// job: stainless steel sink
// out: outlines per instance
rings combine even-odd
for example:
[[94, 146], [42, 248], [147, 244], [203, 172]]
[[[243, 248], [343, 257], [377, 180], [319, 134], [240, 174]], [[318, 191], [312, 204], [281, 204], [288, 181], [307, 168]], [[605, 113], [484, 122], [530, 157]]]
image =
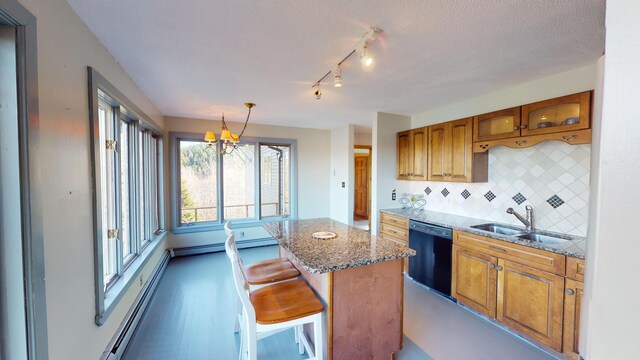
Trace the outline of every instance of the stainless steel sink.
[[507, 227], [502, 225], [489, 223], [490, 224], [485, 224], [475, 225], [471, 226], [471, 228], [494, 233], [510, 236], [527, 235], [529, 234], [524, 234], [524, 229], [513, 228]]
[[547, 244], [558, 244], [566, 242], [572, 240], [568, 238], [563, 238], [552, 236], [534, 233], [524, 233], [526, 234], [517, 235], [518, 238], [525, 240]]

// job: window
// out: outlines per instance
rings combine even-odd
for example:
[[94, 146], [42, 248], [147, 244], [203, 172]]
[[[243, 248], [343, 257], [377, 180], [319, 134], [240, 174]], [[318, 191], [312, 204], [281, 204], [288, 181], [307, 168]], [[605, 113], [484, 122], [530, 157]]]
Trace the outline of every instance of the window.
[[95, 216], [96, 324], [101, 325], [123, 292], [132, 282], [154, 247], [150, 246], [163, 231], [163, 203], [161, 195], [163, 191], [162, 141], [161, 132], [132, 104], [96, 72], [89, 67], [92, 108], [91, 123], [93, 136], [95, 184]]
[[293, 215], [291, 199], [294, 193], [293, 189], [292, 162], [296, 140], [245, 138], [231, 154], [221, 155], [217, 144], [210, 146], [202, 140], [202, 134], [170, 133], [170, 141], [172, 180], [172, 223], [174, 232], [202, 231], [219, 229], [225, 221], [232, 220], [249, 225], [267, 218], [283, 218]]

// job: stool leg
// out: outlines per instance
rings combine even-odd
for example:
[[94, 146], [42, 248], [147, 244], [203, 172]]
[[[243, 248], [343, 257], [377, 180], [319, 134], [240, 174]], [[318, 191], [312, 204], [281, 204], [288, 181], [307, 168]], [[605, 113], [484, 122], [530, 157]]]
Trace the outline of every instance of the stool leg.
[[255, 324], [248, 324], [244, 330], [243, 328], [243, 332], [246, 333], [246, 338], [247, 342], [246, 346], [247, 352], [247, 360], [257, 360], [257, 332]]
[[314, 350], [316, 360], [324, 360], [324, 351], [322, 323], [322, 313], [318, 313], [320, 314], [315, 315], [315, 319], [313, 323], [314, 335], [314, 345], [315, 349]]
[[297, 326], [294, 326], [294, 339], [296, 343], [299, 343], [299, 339], [298, 328]]
[[304, 342], [302, 341], [302, 337], [304, 337], [304, 329], [302, 325], [299, 325], [295, 327], [297, 331], [297, 337], [299, 354], [301, 355], [304, 354], [305, 350], [304, 346]]

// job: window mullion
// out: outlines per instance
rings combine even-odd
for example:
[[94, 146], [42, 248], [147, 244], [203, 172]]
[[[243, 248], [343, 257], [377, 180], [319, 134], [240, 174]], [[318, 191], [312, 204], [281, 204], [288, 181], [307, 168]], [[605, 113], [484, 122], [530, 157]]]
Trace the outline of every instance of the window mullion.
[[261, 142], [256, 142], [254, 150], [254, 159], [258, 159], [254, 163], [254, 188], [255, 186], [254, 195], [254, 201], [255, 205], [254, 207], [256, 219], [258, 220], [262, 219], [261, 204], [261, 197], [262, 199], [261, 188], [262, 188], [261, 184], [261, 153]]
[[220, 223], [224, 223], [225, 219], [224, 214], [224, 194], [223, 187], [224, 189], [223, 167], [223, 156], [221, 153], [221, 147], [222, 141], [218, 141], [215, 147], [216, 153], [216, 160], [218, 164], [217, 169], [217, 181], [218, 207], [218, 218]]
[[128, 123], [129, 130], [128, 133], [128, 138], [130, 146], [129, 149], [129, 160], [130, 178], [129, 182], [130, 190], [130, 194], [129, 198], [130, 204], [130, 225], [131, 223], [130, 238], [133, 255], [134, 254], [140, 255], [140, 250], [138, 230], [138, 225], [139, 223], [137, 215], [139, 213], [138, 206], [138, 167], [136, 166], [138, 157], [137, 124], [133, 121]]
[[123, 248], [122, 239], [123, 232], [122, 225], [122, 213], [121, 190], [121, 177], [120, 154], [122, 150], [120, 138], [120, 111], [118, 106], [112, 107], [113, 115], [111, 121], [112, 122], [111, 126], [113, 130], [113, 140], [116, 140], [116, 148], [112, 150], [114, 155], [113, 160], [114, 188], [113, 201], [115, 213], [115, 221], [117, 232], [117, 236], [115, 237], [116, 245], [116, 274], [121, 277], [124, 271], [123, 256], [122, 252]]

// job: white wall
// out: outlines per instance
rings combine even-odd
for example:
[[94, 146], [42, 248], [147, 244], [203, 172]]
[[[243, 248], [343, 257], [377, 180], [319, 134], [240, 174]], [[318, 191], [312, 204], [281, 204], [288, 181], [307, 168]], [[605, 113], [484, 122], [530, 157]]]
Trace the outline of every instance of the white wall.
[[640, 317], [638, 302], [640, 296], [639, 267], [637, 259], [640, 252], [638, 229], [640, 194], [638, 190], [638, 175], [640, 171], [640, 143], [637, 138], [640, 133], [640, 115], [638, 111], [638, 90], [637, 85], [640, 81], [640, 42], [640, 1], [608, 1], [606, 16], [606, 58], [604, 62], [603, 100], [602, 107], [602, 126], [594, 131], [594, 146], [599, 145], [594, 153], [593, 204], [589, 233], [590, 251], [587, 260], [587, 268], [585, 296], [587, 300], [588, 328], [586, 335], [581, 336], [583, 354], [588, 360], [637, 358]]
[[346, 125], [341, 127], [331, 130], [331, 139], [330, 143], [331, 163], [330, 198], [330, 217], [345, 224], [353, 224], [354, 190], [353, 186], [354, 170], [354, 125]]
[[[98, 359], [140, 291], [138, 284], [131, 287], [102, 327], [95, 325], [93, 241], [92, 170], [90, 158], [90, 145], [87, 66], [92, 66], [162, 127], [163, 119], [160, 113], [95, 37], [64, 0], [19, 0], [37, 19], [39, 105], [42, 176], [44, 187], [42, 198], [49, 353], [49, 359]], [[161, 246], [142, 272], [145, 280], [165, 246]]]
[[[298, 218], [303, 219], [321, 217], [328, 217], [330, 213], [329, 207], [330, 151], [330, 132], [325, 130], [252, 124], [250, 119], [244, 136], [291, 139], [297, 139], [298, 195]], [[168, 132], [182, 132], [203, 134], [208, 130], [213, 130], [218, 136], [220, 131], [220, 122], [211, 120], [170, 117], [165, 117], [165, 136], [168, 140]], [[169, 234], [168, 248], [176, 248], [204, 245], [224, 242], [225, 238], [224, 231], [207, 232], [184, 234]], [[245, 237], [238, 240], [265, 238], [269, 235], [260, 227], [244, 229]], [[227, 123], [231, 129], [241, 129], [244, 124], [234, 123]], [[167, 189], [169, 190], [169, 170], [167, 165]], [[167, 211], [167, 224], [170, 224], [170, 211]], [[169, 204], [169, 192], [167, 190], [167, 203]], [[167, 145], [167, 157], [169, 149]]]
[[[409, 191], [409, 187], [408, 182], [398, 182], [396, 179], [396, 133], [411, 128], [411, 117], [409, 116], [378, 112], [373, 116], [372, 123], [372, 173], [371, 206], [371, 228], [372, 234], [378, 234], [378, 228], [379, 218], [378, 214], [381, 209], [400, 207], [399, 202], [400, 194]], [[392, 200], [392, 192], [395, 188], [397, 194], [396, 201]]]
[[527, 82], [471, 99], [455, 103], [415, 115], [412, 119], [411, 128], [415, 128], [485, 113], [570, 94], [594, 89], [596, 80], [597, 66], [594, 64]]
[[367, 145], [371, 146], [372, 144], [372, 134], [370, 133], [356, 133], [358, 132], [354, 133], [354, 144], [357, 145]]

